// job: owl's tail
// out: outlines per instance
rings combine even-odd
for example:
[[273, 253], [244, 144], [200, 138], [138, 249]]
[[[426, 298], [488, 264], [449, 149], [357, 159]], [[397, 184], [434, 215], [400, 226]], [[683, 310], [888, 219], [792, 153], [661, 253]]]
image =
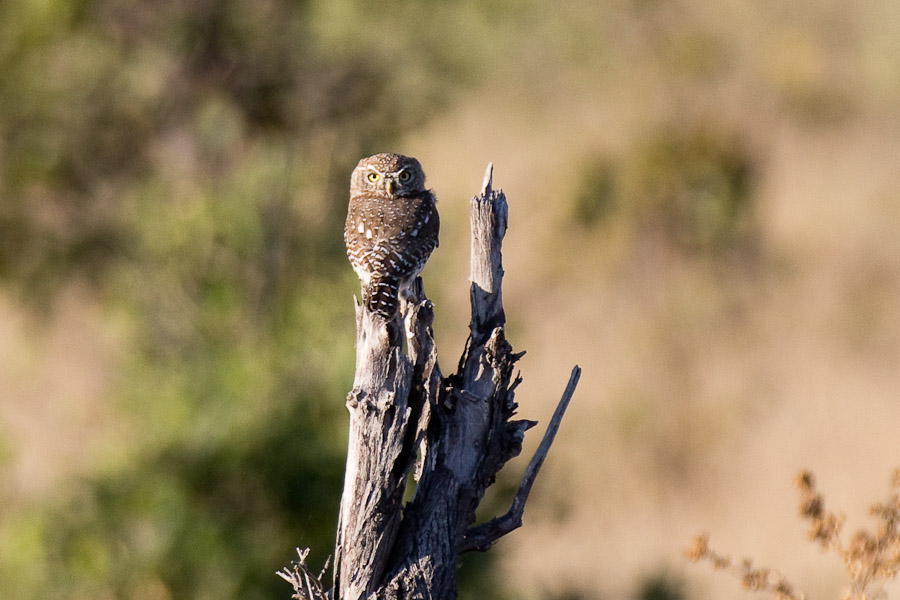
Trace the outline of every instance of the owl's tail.
[[375, 278], [371, 279], [368, 285], [363, 288], [363, 300], [365, 305], [368, 310], [379, 315], [388, 321], [392, 320], [398, 311], [399, 303], [399, 292], [400, 282], [397, 278], [386, 277], [384, 278]]

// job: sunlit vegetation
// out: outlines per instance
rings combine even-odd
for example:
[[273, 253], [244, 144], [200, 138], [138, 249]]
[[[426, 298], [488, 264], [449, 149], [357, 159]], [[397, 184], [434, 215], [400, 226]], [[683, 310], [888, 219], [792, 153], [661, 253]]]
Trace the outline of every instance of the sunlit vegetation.
[[[378, 11], [336, 21], [322, 7], [292, 2], [82, 2], [6, 3], [0, 10], [0, 133], [0, 276], [5, 287], [40, 318], [51, 319], [55, 296], [71, 285], [86, 287], [124, 339], [108, 403], [118, 432], [95, 468], [38, 499], [8, 498], [0, 522], [0, 596], [7, 598], [277, 598], [288, 593], [274, 572], [300, 544], [312, 546], [321, 561], [331, 552], [342, 476], [345, 433], [343, 403], [353, 359], [352, 276], [345, 267], [340, 232], [345, 210], [346, 175], [362, 154], [393, 141], [429, 116], [454, 79], [428, 77], [431, 61], [454, 62], [425, 47], [418, 56], [425, 64], [398, 71], [392, 63], [399, 50], [371, 50], [377, 41], [352, 35], [361, 25], [383, 29], [392, 19]], [[412, 76], [420, 93], [411, 95], [401, 85]]]
[[[781, 482], [806, 464], [825, 482], [837, 504], [896, 463], [900, 345], [900, 177], [900, 15], [895, 2], [685, 0], [380, 2], [305, 0], [26, 0], [0, 4], [0, 599], [287, 599], [291, 587], [275, 575], [304, 546], [316, 573], [332, 550], [346, 443], [344, 399], [353, 378], [353, 277], [340, 240], [350, 172], [360, 157], [383, 150], [419, 155], [440, 202], [443, 239], [423, 275], [436, 307], [437, 343], [444, 371], [451, 371], [466, 334], [467, 198], [476, 191], [487, 159], [510, 199], [510, 229], [504, 245], [504, 293], [511, 340], [524, 348], [521, 416], [540, 420], [572, 363], [584, 367], [583, 394], [574, 401], [520, 531], [486, 555], [466, 555], [460, 577], [462, 598], [738, 598], [729, 578], [685, 567], [680, 546], [700, 526], [720, 539], [749, 539], [784, 548]], [[803, 576], [809, 557], [793, 551], [776, 563], [812, 593], [837, 589], [841, 582]], [[485, 520], [506, 509], [516, 463], [485, 506]], [[772, 594], [779, 583], [756, 574], [753, 585]]]

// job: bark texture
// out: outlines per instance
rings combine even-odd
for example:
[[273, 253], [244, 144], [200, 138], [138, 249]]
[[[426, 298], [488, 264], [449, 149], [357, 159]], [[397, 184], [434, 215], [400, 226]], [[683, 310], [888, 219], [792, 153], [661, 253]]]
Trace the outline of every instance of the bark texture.
[[[357, 364], [353, 388], [346, 401], [350, 414], [349, 444], [335, 555], [334, 586], [329, 594], [310, 584], [310, 574], [299, 561], [281, 575], [294, 583], [296, 598], [312, 598], [315, 590], [336, 600], [385, 599], [455, 599], [458, 555], [471, 550], [486, 550], [501, 537], [520, 526], [526, 499], [577, 384], [580, 370], [576, 367], [539, 448], [528, 467], [508, 513], [475, 526], [475, 508], [505, 463], [520, 453], [524, 434], [536, 422], [513, 419], [517, 406], [513, 395], [521, 380], [513, 370], [522, 353], [514, 353], [504, 334], [505, 318], [502, 303], [502, 242], [507, 226], [507, 199], [501, 190], [492, 190], [492, 168], [489, 164], [481, 193], [471, 199], [470, 334], [456, 373], [444, 377], [439, 369], [432, 331], [433, 310], [419, 279], [403, 305], [404, 322], [387, 322], [357, 304]], [[403, 494], [414, 467], [416, 484], [411, 499], [403, 507]], [[401, 349], [405, 338], [407, 354]]]

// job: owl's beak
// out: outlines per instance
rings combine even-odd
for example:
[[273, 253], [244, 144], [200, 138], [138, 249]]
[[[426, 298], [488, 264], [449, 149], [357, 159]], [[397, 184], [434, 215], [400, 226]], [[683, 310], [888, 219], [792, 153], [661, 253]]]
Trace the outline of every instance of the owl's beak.
[[393, 179], [389, 178], [385, 178], [385, 184], [388, 194], [393, 194], [394, 192], [395, 183], [396, 183]]

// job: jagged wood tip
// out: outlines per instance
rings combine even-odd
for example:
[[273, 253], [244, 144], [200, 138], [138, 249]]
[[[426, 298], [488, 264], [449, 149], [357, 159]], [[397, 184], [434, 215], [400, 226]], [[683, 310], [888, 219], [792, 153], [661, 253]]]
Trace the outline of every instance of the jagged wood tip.
[[482, 196], [486, 197], [491, 193], [492, 189], [492, 183], [493, 163], [489, 162], [486, 168], [482, 186]]

